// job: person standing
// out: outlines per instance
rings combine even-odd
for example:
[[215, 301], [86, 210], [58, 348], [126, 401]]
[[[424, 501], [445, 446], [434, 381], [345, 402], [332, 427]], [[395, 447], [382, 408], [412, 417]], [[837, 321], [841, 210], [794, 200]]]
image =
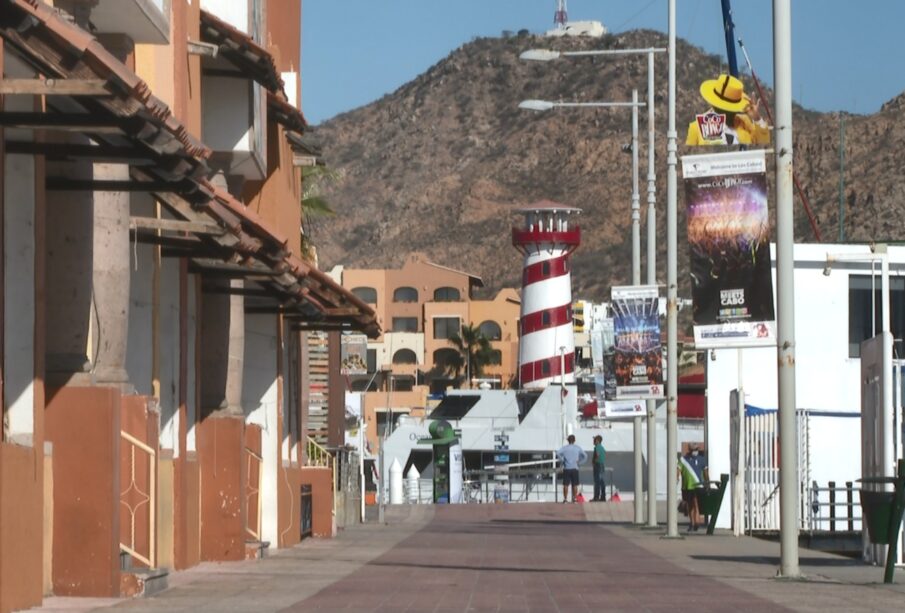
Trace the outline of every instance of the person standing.
[[587, 454], [581, 447], [575, 444], [575, 436], [570, 434], [567, 438], [568, 444], [559, 449], [556, 454], [562, 463], [563, 469], [563, 503], [568, 502], [568, 492], [570, 484], [572, 488], [572, 493], [571, 502], [577, 502], [577, 498], [579, 483], [579, 466], [587, 460]]
[[602, 443], [602, 435], [596, 435], [593, 440], [594, 441], [593, 462], [594, 486], [594, 495], [591, 501], [606, 501], [605, 482], [605, 463], [606, 451]]
[[699, 477], [691, 460], [691, 452], [683, 457], [680, 452], [678, 455], [678, 464], [679, 476], [681, 480], [681, 486], [682, 500], [686, 506], [689, 523], [688, 532], [697, 531], [702, 521], [699, 509], [698, 500], [695, 490], [702, 486], [701, 478]]

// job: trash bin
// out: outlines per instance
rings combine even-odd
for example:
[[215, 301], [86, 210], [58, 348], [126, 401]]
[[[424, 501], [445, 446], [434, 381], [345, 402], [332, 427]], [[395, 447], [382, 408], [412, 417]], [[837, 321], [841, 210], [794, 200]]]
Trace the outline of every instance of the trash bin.
[[871, 491], [860, 489], [860, 497], [870, 542], [876, 544], [890, 544], [890, 528], [895, 496], [895, 492]]
[[709, 517], [710, 520], [708, 524], [707, 534], [712, 535], [714, 531], [718, 515], [720, 510], [728, 480], [728, 474], [721, 474], [719, 482], [711, 481], [693, 491], [698, 502], [698, 508], [701, 515]]

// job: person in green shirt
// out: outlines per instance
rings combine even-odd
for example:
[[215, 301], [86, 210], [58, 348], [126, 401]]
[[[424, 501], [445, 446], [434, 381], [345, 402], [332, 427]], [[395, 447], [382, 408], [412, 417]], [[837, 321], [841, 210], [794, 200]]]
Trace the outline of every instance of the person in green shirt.
[[593, 459], [594, 495], [591, 501], [606, 501], [605, 482], [605, 460], [606, 452], [602, 442], [602, 435], [596, 435], [593, 440], [594, 444]]
[[702, 522], [701, 516], [698, 506], [698, 500], [695, 494], [695, 490], [703, 485], [689, 458], [678, 453], [678, 469], [681, 480], [682, 494], [682, 500], [685, 502], [689, 519], [689, 523], [688, 532], [697, 531], [699, 526]]

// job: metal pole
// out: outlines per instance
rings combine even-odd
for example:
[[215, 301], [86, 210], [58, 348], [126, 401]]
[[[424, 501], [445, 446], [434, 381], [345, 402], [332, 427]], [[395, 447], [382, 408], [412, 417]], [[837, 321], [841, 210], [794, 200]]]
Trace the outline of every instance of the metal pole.
[[668, 0], [668, 117], [667, 140], [667, 355], [668, 359], [667, 370], [667, 528], [666, 537], [678, 539], [677, 494], [677, 466], [678, 438], [677, 401], [677, 368], [678, 364], [677, 343], [677, 187], [676, 166], [677, 162], [676, 104], [676, 0]]
[[[648, 61], [648, 92], [647, 107], [648, 115], [648, 190], [647, 203], [647, 284], [656, 286], [656, 195], [655, 148], [655, 129], [654, 52], [649, 50], [647, 57]], [[657, 527], [657, 465], [656, 442], [656, 400], [648, 399], [646, 404], [647, 412], [648, 497], [647, 527]]]
[[795, 380], [794, 273], [793, 147], [792, 132], [791, 43], [791, 0], [773, 0], [775, 112], [775, 156], [777, 239], [777, 341], [778, 367], [778, 403], [780, 443], [780, 536], [781, 546], [780, 577], [796, 578], [800, 575], [798, 543], [798, 443]]
[[845, 235], [845, 214], [844, 191], [845, 179], [844, 181], [845, 161], [845, 116], [840, 112], [840, 134], [839, 157], [840, 170], [839, 171], [839, 219], [838, 242], [843, 244]]
[[[641, 284], [640, 243], [640, 208], [639, 175], [638, 128], [638, 90], [632, 90], [632, 139], [631, 143], [632, 165], [632, 186], [631, 209], [632, 239], [632, 284], [636, 286]], [[633, 419], [634, 498], [634, 524], [644, 524], [643, 479], [642, 433], [642, 419], [639, 415]]]

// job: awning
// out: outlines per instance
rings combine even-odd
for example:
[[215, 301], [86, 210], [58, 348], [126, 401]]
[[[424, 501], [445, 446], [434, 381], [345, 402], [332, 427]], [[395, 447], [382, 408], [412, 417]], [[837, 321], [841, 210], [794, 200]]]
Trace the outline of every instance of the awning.
[[219, 46], [218, 56], [222, 57], [234, 65], [243, 73], [254, 80], [274, 94], [284, 95], [284, 83], [280, 75], [273, 57], [266, 49], [253, 40], [253, 38], [207, 11], [201, 10], [201, 37], [204, 42]]
[[[147, 84], [108, 51], [90, 34], [65, 19], [58, 11], [38, 0], [0, 0], [0, 35], [14, 55], [45, 79], [15, 81], [16, 93], [46, 95], [48, 112], [25, 113], [0, 111], [0, 126], [73, 132], [90, 137], [94, 143], [6, 142], [8, 153], [44, 155], [51, 159], [83, 159], [129, 164], [132, 178], [127, 181], [82, 181], [59, 178], [48, 179], [48, 189], [79, 190], [147, 191], [153, 194], [177, 219], [133, 218], [131, 231], [145, 241], [161, 245], [165, 255], [189, 258], [196, 272], [214, 271], [247, 279], [260, 288], [266, 309], [298, 319], [310, 328], [361, 330], [374, 337], [380, 333], [373, 310], [320, 271], [288, 252], [288, 240], [267, 226], [252, 210], [207, 180], [209, 148], [192, 136], [162, 101], [153, 96]], [[278, 76], [270, 58], [273, 75]], [[0, 80], [6, 88], [11, 81]], [[254, 48], [244, 47], [253, 56]]]
[[[71, 147], [71, 152], [108, 159], [127, 159], [131, 163], [150, 163], [158, 180], [173, 181], [188, 176], [199, 176], [208, 172], [205, 162], [211, 152], [204, 144], [188, 133], [184, 125], [175, 118], [166, 104], [154, 96], [145, 82], [112, 55], [91, 35], [63, 18], [56, 10], [42, 2], [31, 0], [0, 0], [0, 34], [12, 52], [46, 79], [62, 80], [83, 85], [86, 89], [97, 88], [102, 92], [91, 95], [53, 95], [53, 81], [28, 81], [20, 83], [24, 88], [48, 88], [48, 107], [54, 113], [2, 113], [2, 126], [76, 130], [90, 135], [102, 148], [95, 152]], [[68, 147], [48, 143], [51, 153], [65, 154]]]

